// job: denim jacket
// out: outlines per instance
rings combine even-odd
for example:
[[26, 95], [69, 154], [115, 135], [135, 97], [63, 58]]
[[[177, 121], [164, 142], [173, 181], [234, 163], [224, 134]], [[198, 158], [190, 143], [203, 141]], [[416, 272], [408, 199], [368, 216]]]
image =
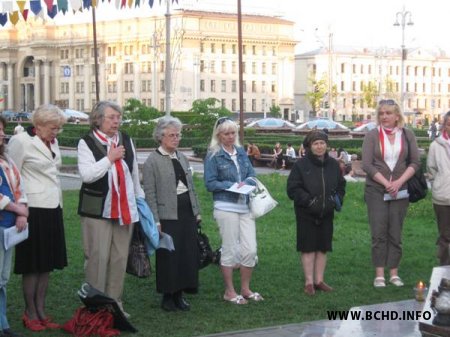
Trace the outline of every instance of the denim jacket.
[[235, 183], [244, 182], [249, 185], [256, 185], [255, 181], [247, 178], [255, 177], [255, 172], [247, 155], [243, 148], [239, 147], [236, 147], [237, 155], [237, 160], [240, 170], [240, 176], [238, 176], [238, 171], [230, 155], [221, 148], [216, 154], [208, 153], [204, 165], [204, 177], [205, 185], [208, 191], [213, 193], [213, 201], [224, 201], [237, 203], [240, 195], [236, 193], [225, 191]]

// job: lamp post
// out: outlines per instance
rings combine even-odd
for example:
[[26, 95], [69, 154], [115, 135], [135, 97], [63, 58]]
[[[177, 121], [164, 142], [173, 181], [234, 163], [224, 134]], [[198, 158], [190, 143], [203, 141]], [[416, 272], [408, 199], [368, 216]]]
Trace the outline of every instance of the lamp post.
[[411, 19], [412, 15], [410, 11], [406, 11], [403, 6], [403, 10], [396, 13], [396, 20], [393, 26], [398, 26], [402, 28], [401, 57], [401, 103], [401, 107], [404, 112], [405, 88], [405, 63], [407, 52], [405, 45], [405, 29], [406, 25], [411, 26], [414, 24]]

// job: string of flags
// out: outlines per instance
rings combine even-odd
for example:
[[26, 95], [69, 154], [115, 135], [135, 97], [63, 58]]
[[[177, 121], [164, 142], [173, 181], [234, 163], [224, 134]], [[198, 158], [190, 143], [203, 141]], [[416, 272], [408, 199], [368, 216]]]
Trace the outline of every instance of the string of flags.
[[[28, 19], [30, 12], [39, 17], [39, 16], [43, 18], [48, 17], [52, 19], [60, 12], [65, 15], [70, 9], [74, 12], [88, 10], [92, 7], [96, 8], [100, 1], [111, 3], [118, 9], [138, 7], [145, 5], [149, 5], [152, 9], [155, 0], [0, 0], [0, 25], [4, 26], [9, 22], [15, 26], [21, 19], [25, 21]], [[172, 0], [172, 3], [178, 3], [178, 0]], [[162, 0], [159, 0], [160, 5]]]

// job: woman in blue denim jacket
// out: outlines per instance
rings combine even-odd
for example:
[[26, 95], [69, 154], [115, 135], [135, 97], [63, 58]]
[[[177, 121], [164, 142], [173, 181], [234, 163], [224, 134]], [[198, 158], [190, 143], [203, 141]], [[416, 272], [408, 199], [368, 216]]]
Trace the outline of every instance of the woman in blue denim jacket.
[[[255, 172], [245, 151], [239, 144], [237, 137], [238, 126], [228, 118], [224, 117], [216, 121], [209, 150], [204, 166], [204, 179], [207, 190], [213, 193], [214, 207], [214, 217], [218, 225], [222, 241], [221, 269], [225, 285], [223, 299], [235, 304], [247, 304], [248, 300], [261, 301], [263, 297], [249, 288], [253, 269], [257, 261], [257, 249], [255, 220], [250, 212], [248, 204], [248, 195], [227, 191], [233, 184], [246, 185], [254, 185]], [[233, 284], [233, 269], [240, 269], [241, 283], [240, 295], [236, 291]]]

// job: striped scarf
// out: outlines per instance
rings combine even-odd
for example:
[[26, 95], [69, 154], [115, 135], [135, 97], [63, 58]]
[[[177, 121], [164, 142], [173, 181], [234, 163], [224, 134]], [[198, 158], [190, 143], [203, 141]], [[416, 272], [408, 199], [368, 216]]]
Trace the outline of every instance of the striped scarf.
[[[115, 219], [119, 219], [120, 224], [128, 225], [136, 221], [135, 217], [130, 210], [136, 210], [136, 204], [134, 198], [134, 193], [129, 193], [126, 191], [133, 191], [133, 184], [128, 167], [123, 159], [119, 160], [116, 160], [108, 172], [108, 177], [109, 191], [105, 201], [105, 206], [103, 216], [107, 218]], [[110, 137], [98, 130], [94, 130], [93, 134], [101, 144], [107, 146], [107, 153], [110, 149], [118, 146], [119, 140], [118, 134]]]

